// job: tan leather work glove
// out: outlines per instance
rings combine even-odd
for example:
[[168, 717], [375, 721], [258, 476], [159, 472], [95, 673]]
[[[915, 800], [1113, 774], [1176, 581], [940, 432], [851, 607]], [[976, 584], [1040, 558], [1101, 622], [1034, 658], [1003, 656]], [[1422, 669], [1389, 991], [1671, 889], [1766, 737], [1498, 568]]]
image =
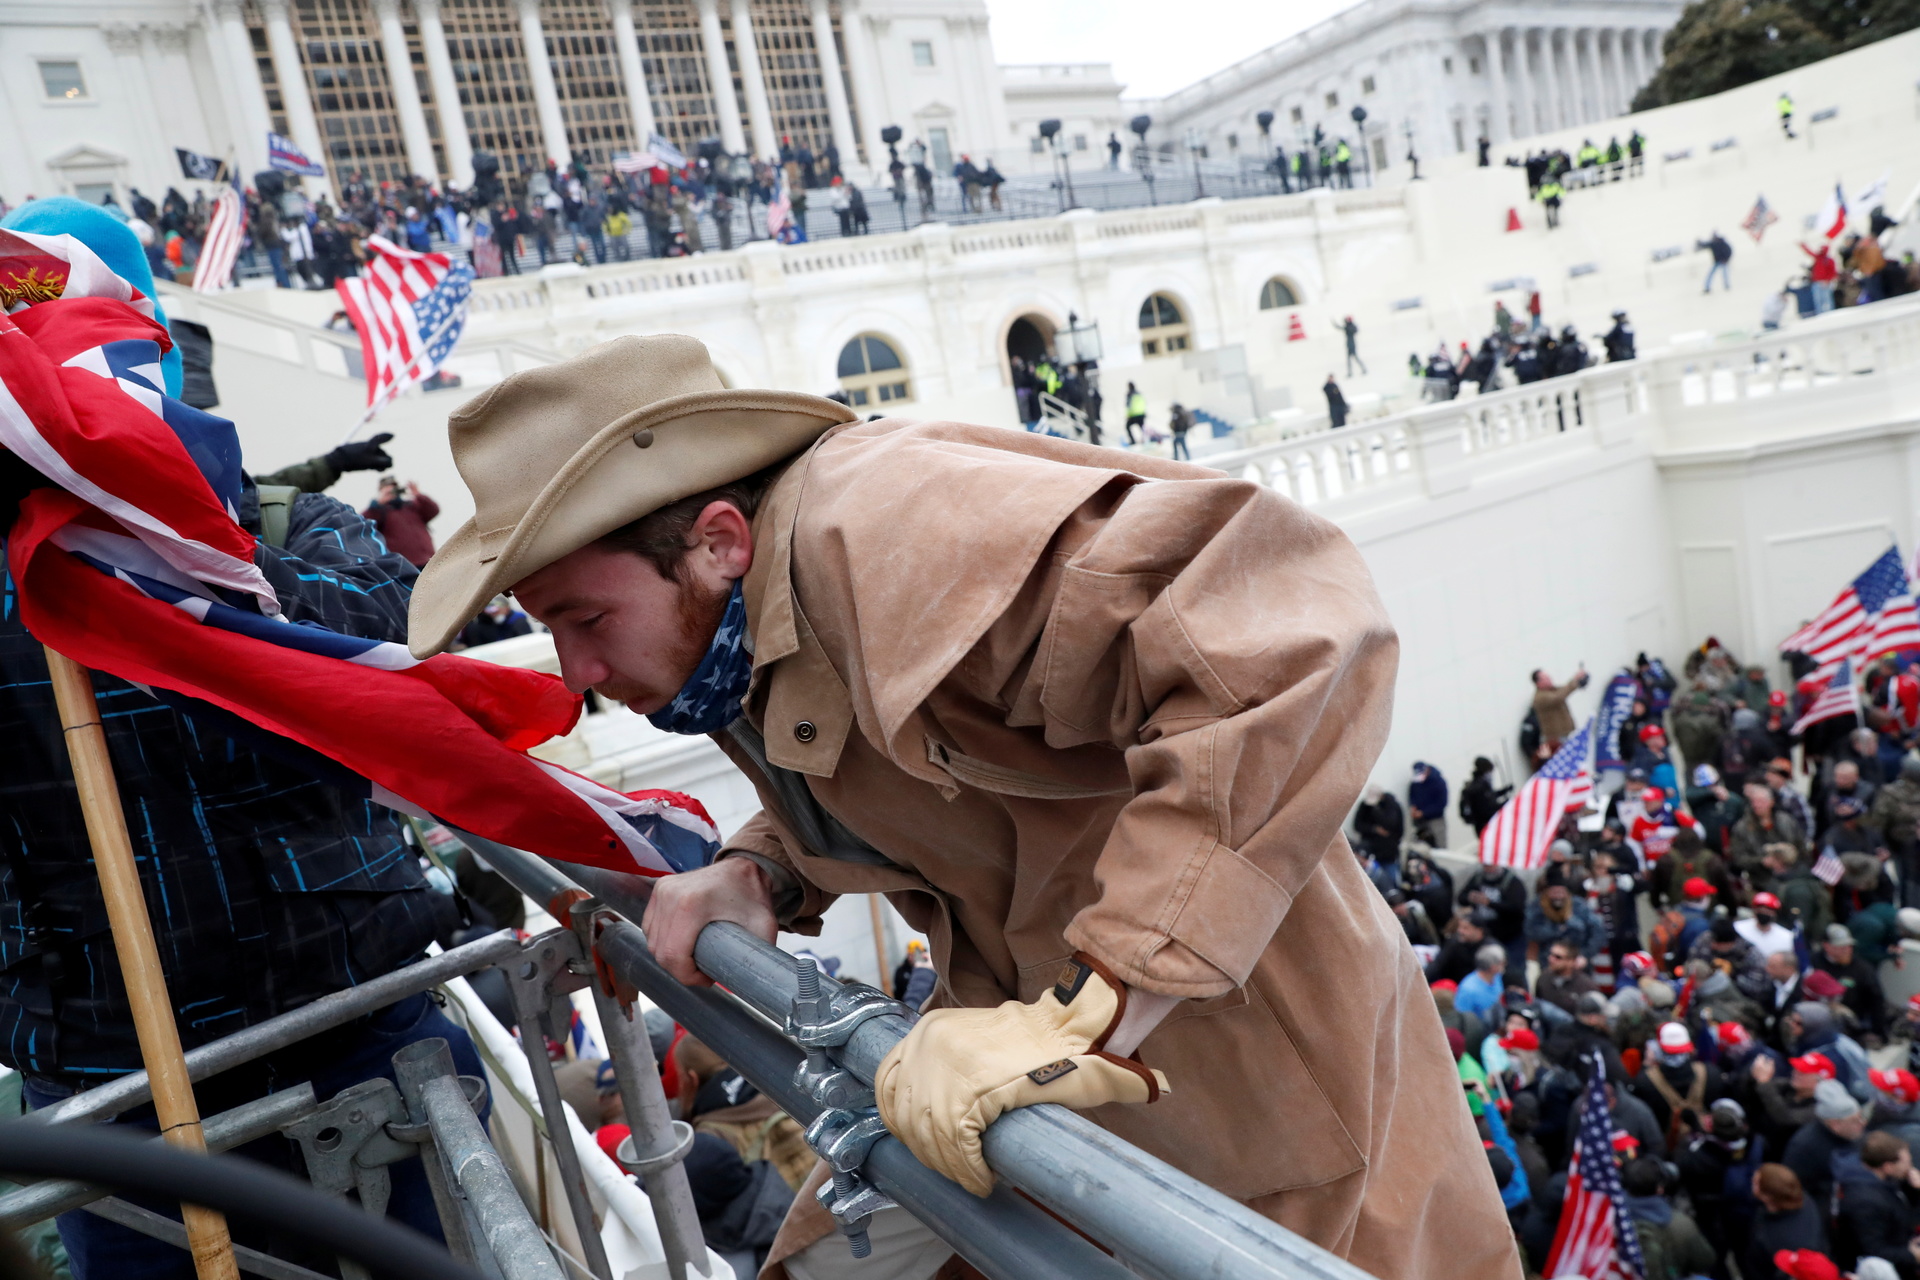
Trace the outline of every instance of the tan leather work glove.
[[1135, 1061], [1101, 1051], [1125, 1011], [1126, 987], [1089, 956], [1077, 952], [1055, 985], [1031, 1005], [1011, 1001], [991, 1009], [940, 1009], [927, 1013], [882, 1061], [875, 1083], [877, 1107], [887, 1126], [923, 1163], [984, 1198], [995, 1181], [982, 1156], [981, 1132], [1007, 1110], [1051, 1101], [1077, 1110], [1112, 1102], [1150, 1103], [1170, 1089], [1164, 1076]]

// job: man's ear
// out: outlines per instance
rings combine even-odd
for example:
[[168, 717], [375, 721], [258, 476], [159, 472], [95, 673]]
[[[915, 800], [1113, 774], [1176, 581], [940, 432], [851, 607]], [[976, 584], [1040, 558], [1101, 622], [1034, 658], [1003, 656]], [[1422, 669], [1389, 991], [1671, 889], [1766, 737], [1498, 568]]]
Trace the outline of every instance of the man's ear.
[[697, 556], [706, 562], [706, 566], [715, 577], [729, 583], [745, 575], [753, 561], [753, 537], [750, 522], [737, 506], [723, 500], [715, 500], [702, 510], [690, 531]]

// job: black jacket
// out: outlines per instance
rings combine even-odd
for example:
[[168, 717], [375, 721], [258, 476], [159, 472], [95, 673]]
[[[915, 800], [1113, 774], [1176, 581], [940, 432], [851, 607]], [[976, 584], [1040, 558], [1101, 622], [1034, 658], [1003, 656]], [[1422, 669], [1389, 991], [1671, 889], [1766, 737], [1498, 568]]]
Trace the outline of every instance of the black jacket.
[[1511, 869], [1481, 867], [1470, 876], [1460, 890], [1458, 901], [1461, 906], [1474, 906], [1469, 896], [1475, 890], [1483, 891], [1487, 900], [1486, 905], [1494, 911], [1495, 918], [1489, 929], [1491, 936], [1502, 943], [1518, 943], [1523, 940], [1527, 895], [1526, 885]]
[[1473, 827], [1477, 835], [1490, 822], [1512, 789], [1508, 787], [1495, 788], [1491, 773], [1474, 775], [1462, 788], [1458, 803], [1459, 816]]
[[[437, 933], [430, 893], [395, 815], [225, 736], [211, 719], [188, 718], [122, 680], [95, 673], [109, 747], [182, 1040], [189, 1049], [398, 967], [415, 957]], [[21, 625], [8, 579], [0, 613], [0, 916], [0, 1062], [59, 1085], [94, 1085], [104, 1076], [138, 1069], [142, 1063], [39, 644]], [[297, 496], [284, 549], [257, 545], [255, 555], [290, 618], [372, 638], [404, 642], [414, 569], [349, 508], [320, 494]], [[252, 487], [243, 492], [241, 522], [258, 521]]]
[[1821, 1207], [1823, 1214], [1829, 1202], [1835, 1179], [1833, 1164], [1835, 1155], [1854, 1150], [1856, 1144], [1840, 1138], [1816, 1118], [1802, 1126], [1787, 1143], [1780, 1161], [1795, 1172], [1809, 1201]]
[[1791, 1280], [1773, 1264], [1775, 1254], [1782, 1250], [1809, 1250], [1826, 1254], [1829, 1248], [1827, 1233], [1820, 1212], [1812, 1198], [1808, 1196], [1798, 1209], [1774, 1213], [1763, 1209], [1756, 1217], [1746, 1257], [1742, 1259], [1741, 1273], [1746, 1280]]
[[1906, 1191], [1876, 1176], [1870, 1174], [1846, 1178], [1840, 1185], [1837, 1240], [1842, 1257], [1869, 1256], [1882, 1258], [1894, 1265], [1902, 1280], [1913, 1280], [1917, 1273], [1915, 1261], [1908, 1249], [1916, 1224], [1915, 1208]]

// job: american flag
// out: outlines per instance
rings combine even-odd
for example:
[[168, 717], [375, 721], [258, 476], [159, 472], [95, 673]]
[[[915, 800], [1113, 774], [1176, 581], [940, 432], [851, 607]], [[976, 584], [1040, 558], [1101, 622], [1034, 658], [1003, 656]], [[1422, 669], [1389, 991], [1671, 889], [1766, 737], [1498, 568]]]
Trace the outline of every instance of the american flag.
[[1834, 671], [1831, 679], [1793, 726], [1791, 732], [1796, 735], [1803, 733], [1808, 726], [1828, 719], [1846, 715], [1858, 715], [1859, 708], [1853, 681], [1853, 669], [1851, 659], [1842, 659]]
[[1547, 1277], [1584, 1277], [1590, 1280], [1644, 1280], [1645, 1261], [1632, 1220], [1627, 1213], [1625, 1195], [1615, 1163], [1610, 1117], [1604, 1086], [1606, 1071], [1598, 1051], [1592, 1054], [1587, 1089], [1573, 1149], [1562, 1212], [1544, 1272]]
[[207, 293], [218, 292], [229, 283], [245, 233], [244, 204], [237, 190], [228, 185], [217, 198], [210, 212], [208, 227], [190, 286], [194, 291]]
[[[623, 794], [527, 754], [577, 723], [581, 702], [551, 676], [448, 655], [416, 662], [404, 645], [361, 638], [290, 620], [256, 558], [256, 541], [233, 517], [242, 487], [239, 440], [232, 423], [165, 396], [158, 367], [168, 336], [145, 299], [75, 238], [0, 232], [0, 288], [30, 301], [0, 319], [0, 443], [54, 485], [29, 491], [5, 537], [21, 620], [38, 639], [78, 662], [122, 678], [218, 730], [262, 746], [357, 794], [412, 814], [432, 816], [502, 842], [555, 857], [655, 875], [705, 864], [718, 849], [717, 832], [697, 803], [670, 793]], [[368, 732], [367, 725], [404, 725], [404, 732]]]
[[1920, 617], [1917, 613], [1912, 588], [1896, 547], [1891, 547], [1841, 592], [1822, 614], [1779, 643], [1780, 652], [1802, 652], [1822, 665], [1849, 656], [1864, 660], [1896, 649], [1920, 646]]
[[371, 418], [384, 404], [436, 372], [455, 346], [466, 322], [475, 273], [466, 262], [454, 263], [447, 254], [415, 252], [376, 235], [367, 239], [369, 261], [361, 275], [339, 279], [336, 286], [348, 316], [361, 339], [363, 361], [368, 387], [368, 402], [361, 423]]
[[1778, 221], [1778, 216], [1772, 209], [1763, 194], [1757, 197], [1754, 207], [1741, 224], [1757, 243], [1761, 241], [1767, 227]]
[[1564, 815], [1570, 810], [1586, 805], [1592, 790], [1588, 761], [1593, 720], [1588, 721], [1504, 804], [1481, 834], [1480, 859], [1481, 863], [1527, 869], [1541, 865]]
[[1831, 846], [1824, 847], [1810, 868], [1811, 873], [1830, 887], [1837, 885], [1845, 873], [1844, 863]]

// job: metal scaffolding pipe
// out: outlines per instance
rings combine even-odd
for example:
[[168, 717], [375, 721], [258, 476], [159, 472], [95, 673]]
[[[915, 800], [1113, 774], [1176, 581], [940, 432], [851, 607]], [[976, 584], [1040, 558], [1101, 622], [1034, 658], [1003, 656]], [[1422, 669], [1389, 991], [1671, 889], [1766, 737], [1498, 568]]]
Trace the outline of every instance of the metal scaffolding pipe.
[[[1106, 1246], [1136, 1271], [1165, 1280], [1367, 1280], [1365, 1272], [1064, 1108], [1045, 1104], [1007, 1112], [982, 1135], [986, 1160], [996, 1173]], [[703, 931], [695, 947], [699, 967], [751, 1008], [778, 1023], [790, 1012], [797, 988], [797, 960], [730, 923], [715, 923]], [[719, 1012], [714, 993], [690, 991], [672, 979], [652, 958], [639, 931], [614, 928], [603, 934], [601, 950], [621, 956], [618, 971], [704, 1040], [688, 1016], [715, 1026], [737, 1020]], [[831, 1056], [859, 1079], [870, 1084], [882, 1058], [912, 1025], [911, 1011], [899, 1009], [866, 1019]], [[560, 869], [535, 856], [470, 837], [477, 852], [530, 895], [545, 901], [570, 886], [573, 868]], [[943, 1198], [918, 1216], [976, 1265], [977, 1238], [952, 1239], [939, 1219], [950, 1207]], [[923, 1169], [897, 1141], [885, 1140], [874, 1148], [875, 1180], [886, 1186], [880, 1170], [883, 1151]], [[786, 1107], [788, 1096], [737, 1060], [733, 1065]], [[792, 1064], [791, 1042], [761, 1026], [762, 1039], [772, 1038]], [[795, 1100], [789, 1114], [810, 1117], [818, 1108]]]
[[[190, 1080], [197, 1082], [279, 1050], [449, 980], [490, 966], [519, 953], [520, 944], [511, 931], [502, 931], [361, 984], [322, 997], [292, 1011], [194, 1049], [184, 1056]], [[102, 1120], [148, 1102], [152, 1096], [147, 1074], [143, 1069], [29, 1114], [28, 1121], [51, 1124]]]

